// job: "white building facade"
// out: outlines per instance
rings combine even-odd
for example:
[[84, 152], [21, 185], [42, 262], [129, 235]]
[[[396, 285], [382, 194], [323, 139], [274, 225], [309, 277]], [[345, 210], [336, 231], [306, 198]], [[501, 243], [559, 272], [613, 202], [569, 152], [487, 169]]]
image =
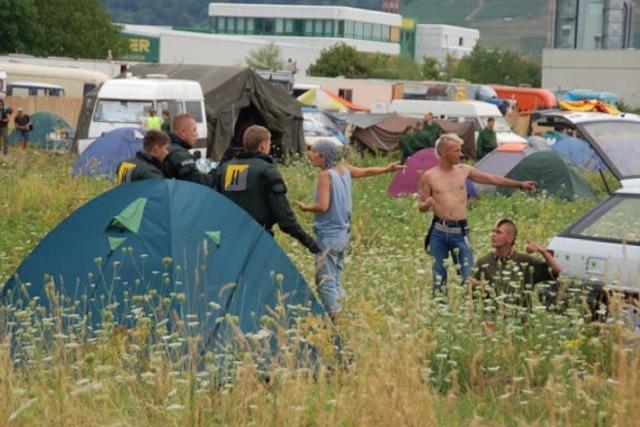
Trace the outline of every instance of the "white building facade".
[[400, 29], [402, 25], [402, 17], [398, 14], [347, 7], [329, 6], [254, 4], [209, 3], [212, 32], [242, 39], [255, 39], [299, 45], [314, 49], [326, 49], [341, 41], [361, 51], [396, 55], [400, 53]]
[[446, 25], [419, 24], [416, 26], [415, 47], [415, 57], [418, 62], [423, 62], [423, 58], [426, 56], [434, 58], [443, 65], [448, 55], [456, 59], [460, 59], [471, 52], [476, 45], [480, 35], [477, 29]]

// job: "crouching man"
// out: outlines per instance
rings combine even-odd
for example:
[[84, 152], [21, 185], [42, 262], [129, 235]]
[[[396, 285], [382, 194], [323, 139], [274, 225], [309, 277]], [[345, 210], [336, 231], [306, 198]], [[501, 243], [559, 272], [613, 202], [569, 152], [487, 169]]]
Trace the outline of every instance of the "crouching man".
[[[521, 299], [522, 293], [513, 291], [517, 289], [524, 290], [537, 283], [556, 280], [561, 271], [561, 267], [551, 253], [544, 247], [532, 241], [527, 242], [526, 250], [527, 254], [518, 252], [514, 250], [517, 234], [517, 227], [511, 219], [501, 219], [494, 226], [491, 235], [491, 243], [494, 250], [477, 260], [476, 267], [475, 279], [492, 284], [497, 292], [509, 294], [515, 299]], [[536, 253], [542, 257], [531, 256]]]
[[117, 169], [116, 176], [117, 183], [127, 183], [140, 180], [149, 179], [163, 179], [165, 177], [162, 171], [162, 165], [168, 154], [170, 139], [165, 133], [157, 130], [149, 130], [145, 135], [143, 141], [143, 150], [136, 153], [135, 157], [126, 160], [120, 163]]

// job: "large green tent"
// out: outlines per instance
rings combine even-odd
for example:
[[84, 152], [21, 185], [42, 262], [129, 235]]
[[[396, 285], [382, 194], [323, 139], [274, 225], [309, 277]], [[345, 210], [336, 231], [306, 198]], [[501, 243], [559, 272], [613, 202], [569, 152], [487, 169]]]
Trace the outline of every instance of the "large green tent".
[[[38, 112], [31, 115], [31, 121], [33, 125], [33, 129], [29, 136], [29, 145], [58, 150], [61, 149], [68, 150], [73, 137], [73, 130], [67, 122], [56, 114], [48, 112]], [[9, 137], [9, 143], [15, 145], [19, 143], [19, 136], [14, 128]]]
[[[505, 177], [521, 181], [530, 180], [536, 181], [538, 190], [545, 190], [550, 194], [557, 197], [569, 200], [573, 200], [579, 197], [595, 197], [595, 193], [591, 186], [581, 171], [566, 158], [560, 154], [553, 151], [542, 151], [525, 156]], [[508, 195], [512, 194], [514, 190], [510, 188], [500, 188], [500, 193]]]

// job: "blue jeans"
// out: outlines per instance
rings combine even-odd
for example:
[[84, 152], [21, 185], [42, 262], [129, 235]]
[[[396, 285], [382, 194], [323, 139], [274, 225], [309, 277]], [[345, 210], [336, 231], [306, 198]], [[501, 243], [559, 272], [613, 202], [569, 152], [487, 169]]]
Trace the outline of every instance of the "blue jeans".
[[451, 254], [454, 262], [459, 268], [458, 272], [462, 276], [463, 280], [467, 279], [473, 266], [473, 256], [468, 235], [464, 236], [460, 233], [453, 233], [440, 230], [434, 228], [430, 237], [429, 246], [431, 255], [434, 257], [433, 268], [433, 290], [434, 294], [437, 292], [444, 293], [447, 279], [447, 271], [444, 265], [445, 259]]
[[320, 254], [316, 255], [316, 266], [315, 281], [320, 298], [326, 311], [331, 315], [339, 313], [342, 309], [340, 301], [345, 296], [341, 286], [341, 278], [343, 269], [344, 257], [349, 241], [349, 233], [343, 233], [338, 235], [328, 236], [317, 235], [317, 241], [322, 251]]

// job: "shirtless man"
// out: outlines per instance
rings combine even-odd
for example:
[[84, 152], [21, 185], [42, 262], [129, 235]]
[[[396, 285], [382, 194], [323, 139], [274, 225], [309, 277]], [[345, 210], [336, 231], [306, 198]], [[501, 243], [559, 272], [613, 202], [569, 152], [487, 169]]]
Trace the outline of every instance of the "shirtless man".
[[468, 178], [477, 183], [517, 188], [530, 191], [535, 189], [536, 185], [534, 181], [521, 182], [494, 175], [481, 172], [468, 165], [460, 164], [462, 140], [455, 134], [450, 133], [442, 135], [436, 144], [436, 153], [440, 160], [438, 165], [424, 173], [420, 180], [420, 194], [418, 208], [422, 213], [432, 209], [434, 213], [432, 224], [425, 240], [427, 251], [434, 257], [433, 270], [433, 292], [444, 292], [447, 278], [447, 272], [444, 266], [444, 261], [451, 252], [455, 264], [460, 266], [460, 273], [464, 281], [469, 275], [473, 265], [473, 257], [468, 236], [469, 230], [467, 222], [467, 196], [465, 180]]

